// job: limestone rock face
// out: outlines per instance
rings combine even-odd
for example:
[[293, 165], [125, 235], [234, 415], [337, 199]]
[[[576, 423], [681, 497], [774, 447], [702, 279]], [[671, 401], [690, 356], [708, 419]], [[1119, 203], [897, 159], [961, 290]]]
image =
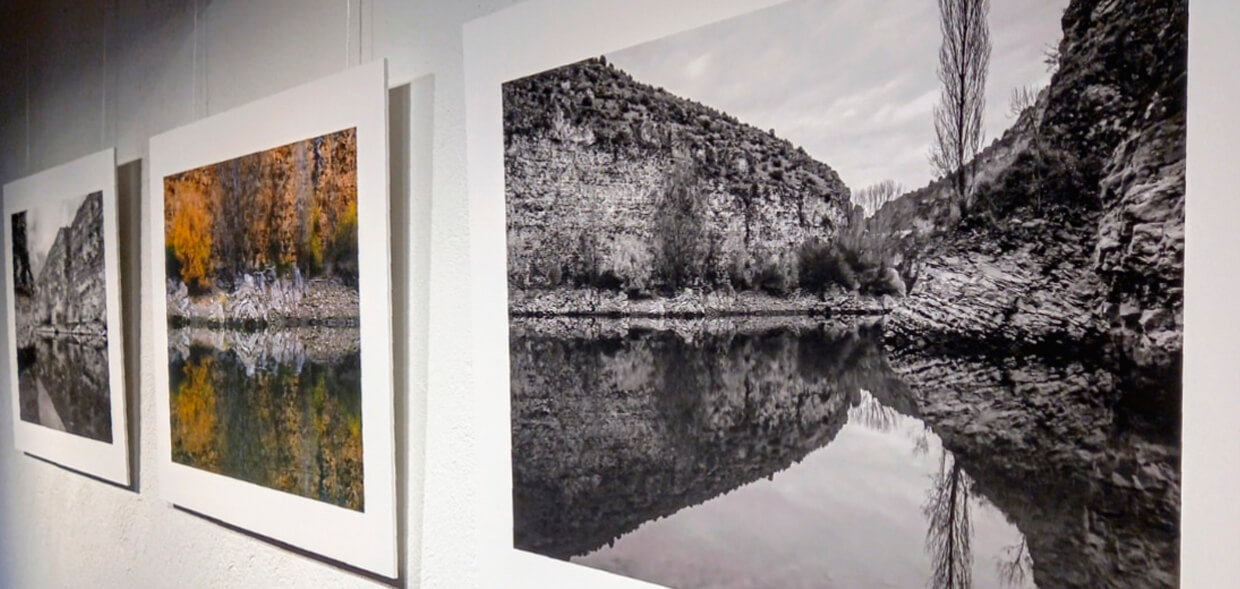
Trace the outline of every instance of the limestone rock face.
[[773, 134], [745, 125], [729, 115], [641, 83], [597, 58], [507, 83], [504, 88], [506, 194], [510, 285], [516, 288], [555, 286], [566, 265], [599, 265], [646, 283], [650, 278], [660, 194], [667, 190], [668, 176], [682, 162], [692, 162], [693, 174], [705, 199], [703, 233], [708, 244], [706, 273], [724, 274], [728, 265], [754, 258], [789, 256], [809, 237], [829, 238], [845, 222], [851, 209], [850, 194], [834, 170]]
[[909, 229], [930, 236], [924, 275], [903, 306], [891, 315], [891, 331], [899, 338], [935, 332], [970, 340], [997, 333], [1004, 346], [1014, 341], [1035, 345], [1103, 340], [1096, 354], [1112, 357], [1127, 381], [1124, 394], [1160, 414], [1178, 411], [1183, 296], [1187, 2], [1180, 0], [1073, 0], [1064, 13], [1059, 69], [1035, 106], [1029, 124], [1019, 124], [1000, 141], [1004, 157], [994, 147], [982, 156], [977, 210], [959, 224], [932, 186], [893, 203], [879, 214], [894, 215]]
[[49, 327], [58, 330], [86, 334], [103, 334], [106, 330], [106, 283], [104, 251], [102, 192], [88, 195], [79, 207], [71, 225], [60, 229], [35, 282], [34, 309], [34, 327]]

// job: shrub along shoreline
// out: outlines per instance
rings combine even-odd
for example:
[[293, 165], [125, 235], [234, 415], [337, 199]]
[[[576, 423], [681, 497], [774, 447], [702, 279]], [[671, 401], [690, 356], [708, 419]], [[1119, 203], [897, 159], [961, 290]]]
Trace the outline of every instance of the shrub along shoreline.
[[876, 298], [840, 293], [822, 296], [799, 292], [780, 297], [758, 292], [707, 292], [688, 289], [673, 297], [630, 298], [627, 294], [587, 288], [563, 289], [509, 290], [509, 317], [521, 317], [701, 318], [706, 317], [804, 316], [883, 315], [893, 307], [892, 303]]

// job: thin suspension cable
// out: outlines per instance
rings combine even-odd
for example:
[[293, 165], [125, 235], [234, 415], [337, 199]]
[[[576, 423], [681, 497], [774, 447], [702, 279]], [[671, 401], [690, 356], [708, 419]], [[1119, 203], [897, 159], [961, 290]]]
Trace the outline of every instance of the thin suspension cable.
[[111, 4], [105, 9], [109, 12], [105, 16], [105, 20], [103, 30], [103, 44], [101, 76], [102, 89], [101, 108], [101, 133], [100, 137], [101, 149], [106, 146], [107, 114], [107, 93], [108, 87], [107, 66], [109, 30], [111, 23]]
[[197, 103], [198, 99], [197, 78], [198, 52], [198, 5], [197, 0], [194, 0], [192, 4], [193, 14], [193, 39], [192, 62], [191, 76], [192, 80], [191, 113], [191, 119], [197, 119]]
[[350, 54], [351, 18], [352, 20], [351, 0], [346, 0], [346, 18], [345, 29], [346, 33], [345, 44], [345, 68], [347, 69], [350, 64]]
[[24, 70], [25, 86], [24, 90], [25, 96], [25, 169], [28, 173], [30, 167], [31, 153], [30, 145], [31, 141], [30, 135], [31, 131], [30, 116], [30, 64], [31, 56], [29, 36], [26, 36], [24, 46], [25, 51]]

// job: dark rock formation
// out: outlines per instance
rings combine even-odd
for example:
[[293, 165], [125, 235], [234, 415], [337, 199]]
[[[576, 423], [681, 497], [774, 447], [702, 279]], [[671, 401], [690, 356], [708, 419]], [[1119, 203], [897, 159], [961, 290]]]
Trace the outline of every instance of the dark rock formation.
[[[877, 331], [802, 323], [797, 327], [728, 329], [703, 322], [655, 331], [634, 327], [625, 333], [578, 320], [574, 323], [526, 321], [514, 324], [511, 337], [515, 546], [562, 559], [587, 553], [648, 521], [699, 503], [786, 468], [832, 440], [847, 420], [848, 408], [859, 402], [862, 387], [886, 404], [914, 414], [916, 409], [908, 392], [885, 365]], [[579, 328], [580, 338], [565, 337], [564, 329]]]
[[20, 415], [23, 420], [108, 443], [112, 442], [111, 398], [106, 339], [94, 336], [60, 336], [52, 338], [35, 337], [32, 344], [18, 350]]
[[70, 226], [60, 228], [34, 285], [34, 316], [30, 323], [35, 329], [102, 335], [106, 332], [106, 282], [104, 253], [102, 193], [96, 192], [86, 197], [78, 209]]
[[1178, 424], [1182, 339], [1187, 2], [1183, 0], [1142, 0], [1130, 2], [1074, 0], [1064, 14], [1059, 70], [1030, 113], [1030, 124], [1019, 125], [984, 156], [976, 206], [963, 217], [933, 186], [892, 204], [880, 213], [894, 217], [914, 238], [926, 242], [926, 267], [907, 303], [890, 315], [889, 331], [915, 342], [919, 334], [944, 334], [965, 339], [994, 332], [1027, 343], [1106, 340], [1106, 355], [1125, 379], [1121, 397], [1174, 427]]
[[1117, 383], [1110, 372], [1069, 360], [1050, 362], [1033, 356], [967, 360], [912, 353], [894, 356], [890, 362], [914, 392], [921, 415], [975, 481], [977, 490], [1005, 513], [1025, 536], [1033, 562], [1033, 578], [1040, 587], [1085, 588], [1160, 588], [1178, 586], [1180, 482], [1178, 444], [1126, 422], [1105, 400]]
[[27, 225], [26, 212], [23, 211], [12, 215], [11, 232], [12, 251], [13, 255], [14, 291], [19, 296], [32, 296], [34, 288], [34, 279], [31, 267], [27, 242]]
[[649, 287], [651, 280], [657, 201], [678, 161], [690, 161], [706, 201], [702, 231], [708, 243], [703, 254], [707, 275], [725, 276], [731, 267], [790, 257], [809, 236], [829, 238], [851, 210], [849, 192], [833, 170], [785, 141], [710, 108], [638, 82], [596, 58], [504, 84], [505, 155], [510, 284], [516, 289], [556, 286], [576, 274], [610, 271], [629, 287]]

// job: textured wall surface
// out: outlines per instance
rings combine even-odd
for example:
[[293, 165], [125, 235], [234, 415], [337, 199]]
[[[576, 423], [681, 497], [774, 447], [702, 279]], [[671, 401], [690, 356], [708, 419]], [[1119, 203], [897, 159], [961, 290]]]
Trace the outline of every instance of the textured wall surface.
[[[15, 452], [7, 385], [0, 390], [0, 587], [382, 587], [382, 583], [176, 509], [161, 500], [155, 466], [154, 401], [149, 364], [151, 318], [144, 315], [139, 269], [151, 261], [137, 250], [147, 182], [143, 168], [150, 136], [334, 72], [358, 61], [387, 56], [392, 87], [393, 274], [403, 585], [431, 587], [482, 587], [482, 570], [506, 566], [480, 547], [479, 482], [486, 480], [475, 449], [508, 438], [508, 433], [477, 427], [471, 331], [458, 318], [470, 314], [470, 221], [467, 194], [462, 23], [518, 3], [514, 0], [49, 0], [0, 6], [0, 181], [6, 182], [114, 145], [118, 152], [128, 381], [133, 429], [135, 489], [119, 489]], [[1226, 0], [1199, 0], [1192, 3], [1190, 66], [1188, 252], [1185, 318], [1184, 587], [1228, 587], [1240, 571], [1234, 554], [1240, 551], [1240, 477], [1231, 448], [1240, 447], [1234, 339], [1240, 317], [1225, 295], [1240, 288], [1240, 269], [1229, 257], [1240, 248], [1234, 188], [1240, 180], [1232, 155], [1238, 125], [1234, 101], [1240, 90], [1231, 57], [1240, 52], [1240, 16]], [[576, 9], [551, 26], [590, 33], [589, 10]], [[511, 587], [579, 586], [560, 579], [512, 574]], [[586, 7], [595, 0], [564, 1]]]
[[[138, 246], [146, 220], [148, 137], [373, 59], [388, 57], [390, 94], [394, 304], [402, 586], [458, 586], [452, 574], [468, 547], [461, 507], [446, 506], [464, 485], [459, 449], [469, 442], [443, 429], [465, 414], [461, 360], [441, 360], [433, 379], [442, 395], [427, 401], [427, 331], [410, 325], [427, 325], [432, 214], [437, 238], [462, 249], [465, 225], [461, 24], [508, 5], [512, 0], [437, 2], [390, 0], [93, 0], [7, 3], [0, 12], [0, 181], [7, 182], [112, 146], [117, 147], [128, 396], [131, 412], [134, 489], [120, 489], [14, 451], [12, 414], [6, 377], [0, 405], [0, 587], [383, 587], [383, 582], [172, 507], [161, 499], [157, 469], [150, 340], [151, 320], [142, 302], [149, 288], [140, 272], [151, 260]], [[429, 412], [439, 413], [437, 439], [451, 439], [427, 462], [422, 452]], [[452, 289], [466, 265], [450, 261], [435, 271], [437, 283]], [[440, 547], [421, 547], [423, 521], [436, 532]], [[427, 505], [436, 515], [422, 518], [422, 480], [432, 479]], [[431, 191], [446, 195], [442, 206], [431, 212]]]

